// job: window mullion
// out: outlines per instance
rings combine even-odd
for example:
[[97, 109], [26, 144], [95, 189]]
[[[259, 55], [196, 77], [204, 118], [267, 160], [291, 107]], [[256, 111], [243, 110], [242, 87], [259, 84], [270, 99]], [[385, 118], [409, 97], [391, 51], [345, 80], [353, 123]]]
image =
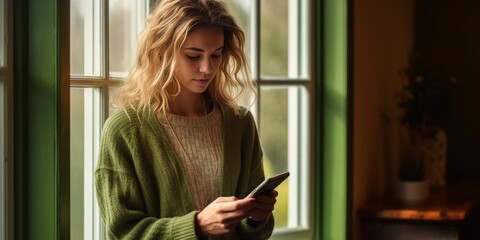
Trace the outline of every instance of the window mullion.
[[298, 226], [298, 220], [299, 214], [297, 210], [298, 206], [298, 194], [300, 189], [299, 186], [299, 177], [301, 174], [299, 171], [299, 166], [304, 159], [300, 158], [300, 155], [298, 147], [299, 137], [297, 129], [299, 117], [300, 117], [298, 112], [299, 104], [297, 100], [298, 96], [297, 89], [292, 87], [288, 87], [288, 133], [288, 168], [291, 174], [288, 187], [289, 191], [288, 198], [288, 226]]
[[[94, 168], [96, 166], [99, 149], [100, 139], [100, 135], [103, 124], [109, 113], [109, 99], [110, 71], [110, 46], [109, 42], [110, 36], [110, 17], [109, 13], [110, 7], [110, 0], [102, 0], [103, 4], [102, 8], [103, 12], [103, 37], [102, 41], [103, 47], [103, 61], [102, 63], [105, 70], [104, 75], [106, 85], [99, 89], [98, 97], [100, 101], [93, 107], [98, 107], [95, 121], [94, 136], [94, 155], [92, 160]], [[94, 191], [94, 195], [92, 199], [94, 205], [93, 218], [94, 228], [93, 230], [94, 240], [100, 240], [105, 239], [105, 231], [103, 223], [101, 219], [100, 210], [98, 207], [97, 197]], [[92, 182], [95, 184], [93, 175], [94, 169], [92, 169]], [[95, 185], [92, 185], [93, 190], [95, 186]]]
[[94, 187], [94, 179], [93, 175], [96, 164], [95, 160], [98, 153], [100, 135], [101, 111], [101, 95], [98, 88], [84, 88], [84, 115], [85, 113], [84, 122], [84, 168], [84, 238], [101, 239], [101, 226], [99, 210], [96, 201]]
[[250, 0], [254, 2], [251, 5], [251, 13], [252, 11], [250, 25], [251, 45], [251, 51], [250, 56], [252, 76], [255, 81], [257, 81], [257, 104], [254, 104], [252, 107], [253, 114], [256, 119], [258, 125], [260, 125], [260, 104], [261, 99], [260, 88], [261, 87], [260, 80], [260, 36], [260, 11], [261, 5], [259, 0]]
[[256, 0], [252, 0], [254, 4], [251, 4], [251, 9], [252, 15], [251, 13], [250, 29], [251, 41], [251, 46], [250, 50], [251, 50], [250, 56], [252, 75], [255, 80], [260, 80], [260, 10], [261, 6], [260, 1]]
[[298, 51], [299, 41], [300, 35], [298, 34], [299, 30], [298, 26], [299, 14], [298, 12], [299, 8], [299, 1], [288, 0], [288, 33], [289, 31], [288, 38], [288, 77], [293, 78], [298, 77], [299, 73], [299, 55], [302, 54]]
[[304, 94], [299, 93], [297, 98], [299, 102], [296, 115], [301, 117], [299, 120], [299, 125], [297, 126], [297, 130], [301, 136], [299, 139], [298, 146], [300, 151], [299, 158], [304, 160], [299, 163], [299, 169], [301, 173], [299, 179], [301, 190], [299, 197], [298, 213], [302, 213], [298, 223], [300, 226], [309, 228], [309, 220], [311, 219], [310, 215], [313, 211], [311, 210], [310, 189], [311, 189], [310, 174], [311, 172], [309, 170], [311, 166], [310, 159], [311, 159], [310, 152], [310, 147], [311, 145], [309, 139], [311, 139], [309, 135], [310, 130], [312, 126], [309, 120], [310, 119], [309, 112], [310, 108], [309, 106], [310, 92], [307, 87], [307, 92]]
[[[110, 7], [110, 0], [104, 0], [103, 10], [104, 14], [103, 22], [104, 28], [104, 35], [103, 39], [104, 49], [103, 47], [104, 55], [104, 60], [103, 62], [105, 70], [105, 81], [107, 86], [109, 86], [111, 81], [110, 68], [110, 46], [109, 42], [110, 36], [110, 13], [109, 15]], [[104, 121], [108, 115], [109, 111], [109, 92], [107, 87], [106, 91], [102, 91], [102, 106], [103, 106], [102, 110], [101, 122], [105, 122]]]
[[299, 44], [299, 65], [300, 77], [307, 77], [308, 79], [312, 78], [309, 76], [310, 62], [310, 52], [309, 45], [310, 47], [309, 41], [310, 37], [309, 35], [310, 29], [309, 18], [310, 20], [309, 13], [309, 9], [310, 1], [300, 1], [300, 5], [299, 22], [299, 31], [298, 36], [300, 37]]

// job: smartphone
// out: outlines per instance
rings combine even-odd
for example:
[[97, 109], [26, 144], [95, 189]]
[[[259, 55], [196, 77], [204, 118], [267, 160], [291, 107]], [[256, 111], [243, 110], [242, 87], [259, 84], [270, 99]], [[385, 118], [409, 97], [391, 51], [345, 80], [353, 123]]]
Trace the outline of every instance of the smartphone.
[[266, 179], [255, 188], [247, 197], [254, 197], [271, 192], [273, 190], [285, 180], [290, 174], [289, 172], [284, 172], [282, 173]]

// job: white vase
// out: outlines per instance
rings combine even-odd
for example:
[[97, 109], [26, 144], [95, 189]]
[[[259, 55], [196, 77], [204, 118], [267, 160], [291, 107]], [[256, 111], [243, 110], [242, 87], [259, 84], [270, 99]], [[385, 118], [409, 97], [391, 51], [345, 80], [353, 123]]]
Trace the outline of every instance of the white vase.
[[431, 187], [440, 187], [445, 186], [446, 182], [446, 176], [447, 142], [447, 137], [445, 131], [440, 128], [434, 138], [426, 138], [423, 140], [422, 149], [424, 158], [425, 170], [426, 177], [430, 183]]
[[405, 205], [411, 206], [421, 204], [427, 201], [429, 197], [430, 191], [430, 186], [428, 180], [422, 181], [398, 181], [396, 189], [396, 197], [399, 202]]

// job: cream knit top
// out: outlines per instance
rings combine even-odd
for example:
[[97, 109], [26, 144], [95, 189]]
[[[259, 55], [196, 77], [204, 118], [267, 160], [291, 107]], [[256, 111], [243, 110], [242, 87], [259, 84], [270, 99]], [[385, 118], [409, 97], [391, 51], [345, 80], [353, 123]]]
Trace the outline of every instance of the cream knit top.
[[186, 117], [169, 113], [167, 115], [168, 121], [160, 120], [162, 126], [182, 164], [188, 177], [196, 207], [201, 210], [218, 197], [222, 188], [220, 178], [221, 174], [223, 154], [222, 144], [223, 140], [222, 135], [222, 123], [221, 112], [219, 108], [215, 106], [211, 112], [204, 116], [198, 117]]

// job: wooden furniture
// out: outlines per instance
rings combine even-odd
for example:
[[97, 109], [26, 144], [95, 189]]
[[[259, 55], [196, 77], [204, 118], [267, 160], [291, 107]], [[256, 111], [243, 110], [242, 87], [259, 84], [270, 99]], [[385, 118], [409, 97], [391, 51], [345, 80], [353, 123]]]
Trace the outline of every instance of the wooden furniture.
[[357, 215], [360, 221], [362, 239], [407, 239], [411, 240], [418, 239], [458, 239], [458, 232], [467, 213], [474, 205], [480, 201], [480, 182], [465, 182], [440, 188], [432, 188], [428, 201], [422, 204], [413, 206], [406, 206], [399, 203], [393, 197], [394, 190], [388, 192], [393, 194], [380, 198], [357, 210]]

